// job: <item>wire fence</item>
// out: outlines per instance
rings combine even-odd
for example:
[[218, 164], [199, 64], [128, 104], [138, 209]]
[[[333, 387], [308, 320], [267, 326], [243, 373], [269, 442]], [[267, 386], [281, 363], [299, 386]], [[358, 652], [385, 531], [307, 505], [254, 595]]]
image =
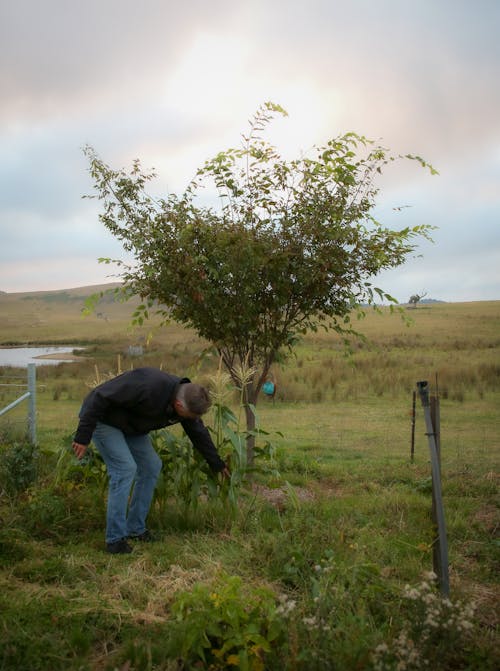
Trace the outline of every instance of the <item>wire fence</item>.
[[27, 410], [25, 418], [25, 424], [27, 436], [34, 446], [37, 442], [36, 409], [36, 368], [35, 364], [31, 363], [27, 367], [27, 372], [26, 376], [20, 376], [18, 372], [8, 373], [5, 369], [0, 377], [0, 388], [2, 392], [6, 391], [10, 394], [20, 394], [12, 401], [0, 409], [0, 417], [7, 414], [21, 404], [27, 402]]

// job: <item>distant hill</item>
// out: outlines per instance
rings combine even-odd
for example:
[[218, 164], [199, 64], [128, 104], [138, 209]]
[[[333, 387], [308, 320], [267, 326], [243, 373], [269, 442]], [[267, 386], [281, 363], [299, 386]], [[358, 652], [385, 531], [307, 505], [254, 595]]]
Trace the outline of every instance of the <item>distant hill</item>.
[[[93, 342], [104, 339], [111, 342], [135, 336], [128, 335], [132, 314], [140, 301], [139, 297], [132, 298], [128, 301], [122, 301], [120, 295], [115, 294], [114, 289], [121, 287], [120, 283], [108, 283], [60, 290], [10, 293], [0, 294], [0, 341], [2, 345], [23, 345], [27, 343], [58, 344], [58, 343]], [[86, 316], [86, 302], [88, 297], [105, 292], [103, 297], [98, 300], [94, 309]], [[148, 329], [152, 328], [148, 322]]]
[[[0, 290], [0, 297], [3, 299], [9, 298], [16, 299], [24, 299], [41, 300], [48, 303], [69, 302], [83, 299], [97, 293], [111, 291], [121, 286], [121, 282], [114, 282], [102, 284], [56, 290], [44, 291], [14, 292], [7, 292]], [[441, 304], [449, 302], [440, 299], [424, 298], [418, 302], [419, 305], [428, 304]], [[111, 295], [103, 299], [103, 302], [110, 302], [115, 298]], [[402, 301], [401, 305], [409, 304], [408, 302]]]
[[426, 298], [419, 301], [420, 304], [446, 303], [446, 301], [440, 300], [438, 299]]
[[66, 289], [45, 291], [13, 292], [12, 293], [0, 291], [0, 295], [22, 299], [33, 299], [55, 301], [60, 300], [62, 301], [85, 297], [104, 291], [112, 290], [122, 285], [118, 282], [110, 283], [96, 285], [91, 285]]

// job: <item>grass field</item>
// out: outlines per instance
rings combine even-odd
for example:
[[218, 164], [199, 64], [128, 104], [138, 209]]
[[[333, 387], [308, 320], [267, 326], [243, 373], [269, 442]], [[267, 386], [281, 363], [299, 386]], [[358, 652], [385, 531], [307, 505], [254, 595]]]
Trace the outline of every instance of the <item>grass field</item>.
[[[370, 313], [358, 325], [368, 340], [353, 343], [353, 355], [346, 357], [336, 336], [318, 332], [304, 339], [284, 369], [274, 370], [278, 391], [275, 403], [262, 399], [258, 406], [259, 425], [268, 432], [276, 451], [273, 468], [241, 488], [237, 511], [222, 500], [205, 498], [189, 510], [167, 487], [159, 491], [150, 520], [159, 542], [135, 547], [131, 556], [111, 557], [103, 552], [105, 480], [97, 465], [83, 469], [61, 459], [70, 441], [81, 399], [98, 378], [132, 366], [153, 365], [208, 383], [218, 363], [212, 358], [198, 359], [208, 344], [173, 323], [149, 336], [150, 325], [134, 332], [128, 327], [131, 305], [107, 301], [90, 317], [82, 317], [84, 290], [31, 295], [0, 295], [0, 344], [82, 344], [87, 347], [84, 362], [38, 368], [38, 452], [34, 456], [22, 438], [25, 408], [20, 407], [0, 419], [0, 494], [0, 669], [313, 669], [495, 669], [499, 667], [498, 610], [500, 407], [500, 302], [425, 305], [406, 311], [414, 323], [407, 328], [397, 315]], [[429, 452], [422, 409], [417, 402], [414, 461], [410, 460], [412, 391], [425, 378], [440, 395], [443, 488], [450, 557], [451, 602], [441, 600], [425, 576], [433, 567]], [[134, 359], [127, 354], [129, 344], [143, 343], [145, 355]], [[0, 407], [12, 400], [8, 388], [0, 387]], [[236, 395], [229, 401], [238, 414]]]

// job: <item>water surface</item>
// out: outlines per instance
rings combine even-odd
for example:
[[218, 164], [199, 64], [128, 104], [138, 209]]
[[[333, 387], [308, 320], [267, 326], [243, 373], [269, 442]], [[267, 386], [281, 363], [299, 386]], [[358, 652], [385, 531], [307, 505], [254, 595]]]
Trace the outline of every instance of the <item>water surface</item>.
[[[56, 365], [63, 361], [67, 362], [69, 358], [57, 358], [57, 354], [70, 354], [79, 348], [65, 346], [46, 346], [42, 347], [0, 347], [0, 366], [6, 366], [25, 367], [30, 363], [34, 363], [38, 366], [45, 365]], [[54, 355], [55, 358], [45, 359], [36, 358], [45, 355]]]

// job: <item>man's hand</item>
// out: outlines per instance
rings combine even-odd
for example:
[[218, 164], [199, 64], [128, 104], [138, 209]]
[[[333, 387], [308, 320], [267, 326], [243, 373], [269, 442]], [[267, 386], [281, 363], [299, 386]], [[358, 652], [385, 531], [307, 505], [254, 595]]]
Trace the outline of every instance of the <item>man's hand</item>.
[[223, 480], [229, 480], [231, 477], [231, 473], [228, 467], [229, 466], [225, 466], [223, 470], [221, 471], [220, 472], [221, 475]]
[[80, 459], [83, 457], [86, 451], [88, 446], [75, 442], [73, 442], [72, 445], [73, 450], [77, 458]]

